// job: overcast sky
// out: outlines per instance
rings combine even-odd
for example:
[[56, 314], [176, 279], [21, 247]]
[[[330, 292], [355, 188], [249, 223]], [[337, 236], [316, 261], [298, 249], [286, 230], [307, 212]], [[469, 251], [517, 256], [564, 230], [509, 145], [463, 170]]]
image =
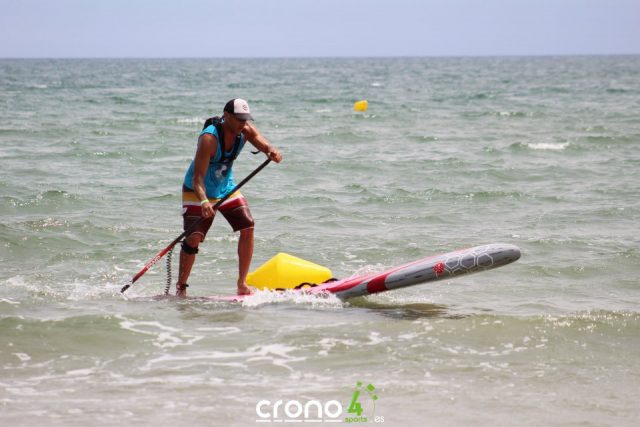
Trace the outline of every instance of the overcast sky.
[[0, 0], [0, 57], [277, 57], [532, 55], [593, 54], [640, 54], [640, 0], [233, 0], [221, 1], [189, 0]]

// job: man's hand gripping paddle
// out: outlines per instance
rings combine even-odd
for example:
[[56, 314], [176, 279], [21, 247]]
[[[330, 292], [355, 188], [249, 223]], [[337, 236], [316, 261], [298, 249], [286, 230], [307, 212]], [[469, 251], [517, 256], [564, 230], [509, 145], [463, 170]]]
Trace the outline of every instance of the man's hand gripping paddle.
[[[176, 238], [165, 248], [162, 250], [141, 269], [131, 280], [131, 281], [122, 287], [121, 292], [122, 294], [143, 275], [158, 261], [165, 255], [179, 242], [186, 236], [190, 234], [204, 219], [204, 216], [195, 223]], [[228, 194], [217, 202], [213, 207], [214, 211], [232, 195], [270, 163], [272, 159], [267, 159], [257, 168], [232, 189]]]

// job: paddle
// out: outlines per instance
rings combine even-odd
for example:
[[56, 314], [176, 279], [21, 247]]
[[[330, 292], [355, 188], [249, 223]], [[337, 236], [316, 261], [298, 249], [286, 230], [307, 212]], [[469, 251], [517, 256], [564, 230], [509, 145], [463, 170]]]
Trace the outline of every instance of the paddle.
[[[129, 283], [122, 287], [121, 292], [122, 294], [143, 275], [158, 261], [166, 254], [180, 241], [194, 230], [205, 218], [202, 217], [170, 243], [167, 247], [162, 250], [152, 259], [133, 277]], [[267, 159], [257, 168], [232, 189], [227, 195], [219, 200], [213, 207], [214, 211], [232, 195], [270, 163], [271, 159]]]

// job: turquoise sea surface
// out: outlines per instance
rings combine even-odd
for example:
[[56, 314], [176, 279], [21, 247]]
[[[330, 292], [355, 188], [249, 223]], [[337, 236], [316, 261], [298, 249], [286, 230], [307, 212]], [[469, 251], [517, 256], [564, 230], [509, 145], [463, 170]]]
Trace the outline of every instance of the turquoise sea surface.
[[[312, 419], [287, 416], [314, 399], [323, 405], [322, 423], [333, 420], [325, 405], [343, 407], [338, 420], [347, 425], [355, 389], [367, 422], [392, 426], [638, 426], [640, 417], [640, 56], [588, 56], [580, 57], [501, 57], [493, 58], [33, 60], [0, 59], [0, 399], [1, 426], [102, 426], [106, 425], [245, 426]], [[184, 173], [194, 155], [197, 136], [206, 117], [220, 114], [226, 101], [237, 96], [249, 100], [257, 128], [284, 153], [282, 164], [271, 164], [243, 188], [257, 223], [253, 269], [281, 251], [330, 267], [336, 277], [381, 270], [430, 255], [491, 242], [513, 243], [523, 250], [520, 261], [495, 270], [353, 300], [259, 294], [240, 304], [161, 298], [167, 277], [164, 259], [121, 296], [120, 287], [182, 231], [180, 190]], [[202, 247], [190, 280], [190, 296], [225, 295], [235, 292], [237, 234], [219, 217]], [[233, 167], [239, 181], [265, 159], [246, 148]], [[367, 112], [354, 112], [353, 102], [368, 99]], [[178, 264], [173, 254], [173, 283]]]

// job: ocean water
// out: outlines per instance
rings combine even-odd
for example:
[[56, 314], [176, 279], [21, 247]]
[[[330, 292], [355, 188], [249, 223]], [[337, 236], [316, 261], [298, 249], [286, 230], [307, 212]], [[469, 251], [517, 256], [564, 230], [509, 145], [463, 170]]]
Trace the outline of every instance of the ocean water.
[[[640, 56], [599, 57], [185, 60], [0, 60], [0, 424], [8, 426], [100, 426], [107, 425], [246, 426], [279, 423], [341, 420], [392, 426], [634, 426], [640, 423], [640, 99]], [[271, 164], [244, 187], [257, 223], [253, 268], [282, 251], [331, 267], [336, 277], [378, 270], [437, 253], [490, 242], [516, 243], [523, 251], [520, 261], [496, 270], [349, 301], [329, 298], [254, 296], [241, 305], [195, 299], [153, 298], [164, 291], [167, 270], [163, 259], [122, 297], [119, 290], [144, 264], [181, 232], [180, 186], [204, 118], [220, 113], [226, 100], [236, 97], [248, 98], [259, 130], [284, 153], [282, 164]], [[189, 284], [192, 297], [235, 292], [237, 236], [218, 218], [200, 252]], [[234, 165], [238, 179], [250, 173], [264, 158], [245, 151]], [[289, 416], [311, 401], [321, 402], [323, 412]], [[355, 100], [368, 99], [369, 111], [356, 114], [351, 106]], [[350, 412], [355, 390], [363, 413]]]

